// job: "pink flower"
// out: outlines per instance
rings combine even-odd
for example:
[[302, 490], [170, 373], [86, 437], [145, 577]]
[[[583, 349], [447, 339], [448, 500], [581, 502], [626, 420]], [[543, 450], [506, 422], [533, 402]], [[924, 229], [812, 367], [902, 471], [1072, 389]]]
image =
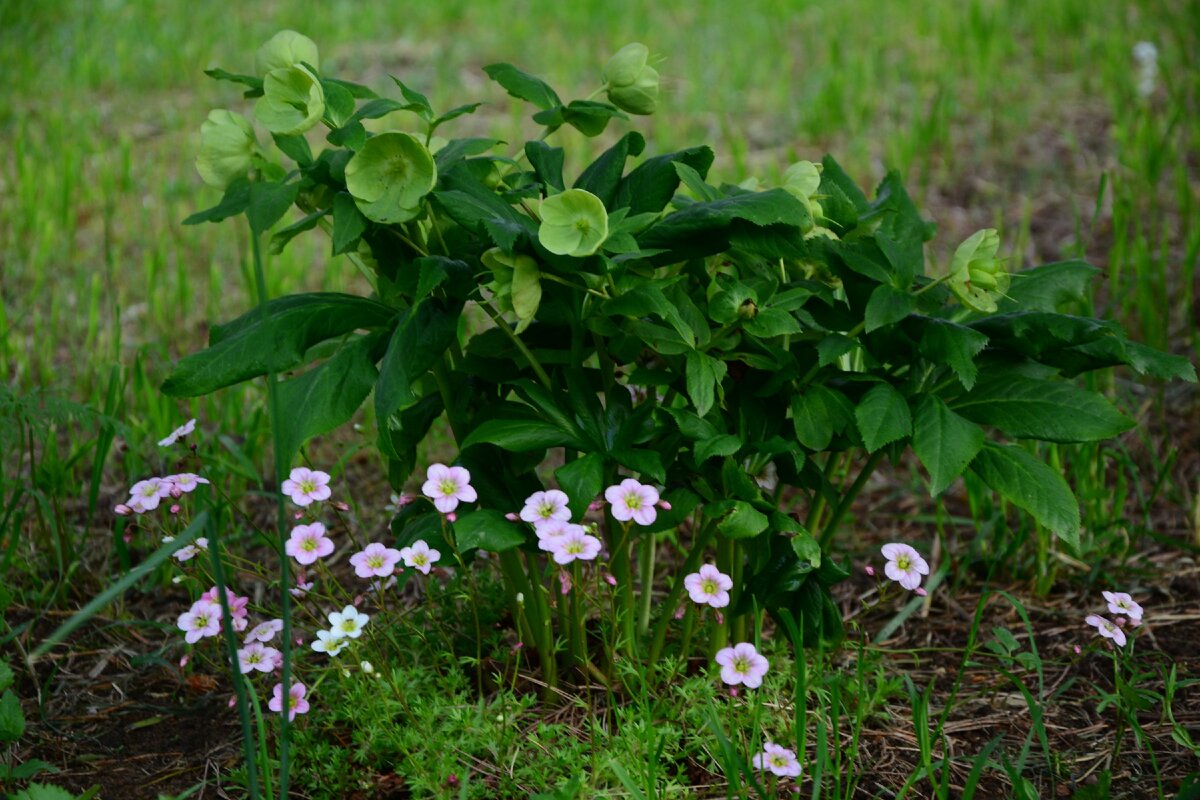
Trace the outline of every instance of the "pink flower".
[[732, 587], [733, 583], [730, 577], [720, 572], [714, 565], [706, 564], [700, 568], [699, 572], [687, 575], [684, 580], [684, 584], [692, 600], [699, 604], [707, 604], [714, 608], [726, 607], [730, 603], [729, 591]]
[[[247, 608], [249, 600], [248, 596], [239, 597], [226, 586], [226, 596], [232, 619], [232, 626], [235, 631], [240, 632], [245, 630], [248, 625], [248, 613]], [[216, 586], [201, 595], [200, 600], [206, 600], [220, 607]]]
[[1141, 623], [1143, 615], [1143, 609], [1128, 593], [1103, 591], [1102, 594], [1108, 604], [1109, 611], [1114, 614], [1123, 614], [1129, 617], [1135, 626]]
[[166, 476], [162, 480], [182, 493], [189, 493], [195, 490], [200, 485], [206, 485], [211, 484], [209, 480], [203, 477], [193, 473], [182, 473], [174, 475]]
[[305, 507], [316, 501], [322, 501], [328, 499], [331, 495], [331, 490], [328, 485], [331, 479], [330, 475], [324, 472], [311, 470], [303, 467], [298, 467], [290, 471], [289, 479], [284, 481], [282, 485], [282, 493], [290, 496], [293, 502], [297, 505]]
[[564, 522], [570, 521], [570, 511], [568, 507], [569, 498], [564, 492], [557, 490], [548, 490], [534, 493], [527, 498], [519, 516], [524, 521], [536, 524], [543, 523], [553, 520]]
[[289, 590], [292, 595], [297, 598], [304, 598], [313, 588], [313, 582], [309, 581], [299, 581], [296, 586]]
[[[292, 722], [297, 714], [305, 713], [309, 711], [310, 706], [305, 697], [307, 689], [303, 683], [295, 683], [290, 687], [287, 705], [288, 720]], [[270, 710], [279, 713], [283, 713], [283, 701], [282, 697], [283, 689], [282, 684], [276, 684], [273, 690], [273, 696], [268, 705]]]
[[569, 533], [587, 533], [582, 525], [558, 520], [552, 520], [535, 525], [535, 532], [538, 539], [540, 549], [544, 551], [553, 551], [556, 547], [555, 542], [562, 537]]
[[245, 643], [257, 642], [266, 643], [272, 641], [276, 634], [281, 632], [283, 627], [283, 619], [274, 619], [257, 624], [246, 636]]
[[201, 599], [194, 602], [189, 611], [178, 617], [177, 626], [186, 633], [185, 640], [190, 644], [196, 643], [199, 639], [217, 635], [219, 633], [222, 610], [220, 606], [208, 600]]
[[605, 491], [605, 498], [611, 505], [614, 518], [623, 522], [631, 520], [646, 527], [655, 521], [657, 514], [656, 505], [659, 501], [660, 497], [656, 489], [651, 486], [644, 485], [633, 479], [625, 479], [620, 484], [608, 487]]
[[153, 510], [158, 507], [160, 500], [168, 496], [170, 491], [170, 485], [157, 476], [139, 482], [133, 485], [130, 490], [130, 507], [138, 513]]
[[915, 549], [906, 544], [898, 543], [891, 543], [882, 546], [882, 554], [888, 560], [885, 566], [885, 572], [888, 578], [899, 583], [904, 589], [913, 590], [919, 586], [923, 575], [929, 575], [929, 568], [926, 562]]
[[432, 548], [423, 540], [417, 540], [413, 545], [403, 548], [399, 552], [399, 556], [403, 559], [406, 566], [415, 568], [428, 576], [432, 566], [440, 559], [440, 552]]
[[365, 549], [350, 558], [350, 563], [355, 566], [356, 575], [361, 578], [382, 577], [390, 576], [393, 572], [396, 564], [401, 558], [401, 552], [376, 542], [367, 545]]
[[201, 553], [207, 551], [208, 541], [206, 537], [198, 537], [193, 543], [181, 548], [174, 553], [174, 557], [180, 562], [185, 562], [195, 557]]
[[1099, 633], [1102, 637], [1112, 639], [1117, 646], [1124, 646], [1127, 641], [1126, 635], [1122, 629], [1105, 618], [1095, 615], [1090, 615], [1085, 619], [1086, 623], [1097, 628]]
[[764, 743], [763, 752], [754, 756], [752, 760], [754, 767], [761, 770], [767, 770], [775, 775], [785, 777], [796, 777], [800, 775], [801, 768], [795, 752], [780, 745], [768, 741]]
[[183, 425], [177, 428], [169, 435], [157, 443], [164, 447], [172, 445], [178, 440], [190, 434], [194, 431], [197, 420], [193, 418]]
[[237, 651], [240, 670], [243, 675], [255, 670], [267, 673], [272, 672], [281, 661], [282, 656], [279, 650], [266, 646], [260, 642], [252, 642]]
[[454, 512], [460, 502], [476, 502], [477, 494], [474, 488], [470, 486], [470, 472], [462, 467], [448, 467], [443, 464], [437, 463], [430, 466], [427, 471], [427, 479], [422, 488], [423, 494], [432, 499], [438, 511], [444, 513]]
[[300, 565], [309, 565], [332, 553], [334, 549], [334, 545], [331, 539], [326, 536], [326, 530], [323, 524], [319, 522], [315, 522], [310, 525], [304, 525], [296, 526], [291, 533], [289, 539], [285, 544], [285, 552], [296, 560]]
[[552, 544], [550, 551], [556, 563], [563, 565], [570, 563], [576, 560], [589, 561], [594, 559], [601, 549], [601, 542], [597, 537], [587, 534], [581, 526], [574, 526], [579, 530], [571, 530], [551, 540]]
[[756, 688], [760, 686], [769, 666], [768, 660], [759, 654], [752, 643], [740, 643], [732, 647], [727, 647], [718, 651], [715, 657], [716, 662], [721, 666], [721, 678], [726, 684], [733, 685], [742, 684], [749, 688]]

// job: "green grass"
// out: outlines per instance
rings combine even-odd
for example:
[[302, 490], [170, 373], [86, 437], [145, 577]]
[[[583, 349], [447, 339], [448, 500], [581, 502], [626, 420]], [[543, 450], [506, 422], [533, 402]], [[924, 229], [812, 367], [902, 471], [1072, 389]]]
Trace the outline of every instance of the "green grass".
[[[1015, 268], [1082, 254], [1105, 271], [1094, 304], [1150, 344], [1194, 355], [1200, 347], [1192, 314], [1200, 240], [1195, 153], [1200, 149], [1200, 9], [1193, 3], [1097, 3], [1093, 0], [827, 3], [747, 0], [731, 15], [727, 3], [525, 2], [509, 8], [463, 1], [406, 4], [333, 2], [279, 5], [76, 1], [0, 5], [0, 70], [10, 78], [0, 123], [0, 375], [0, 559], [29, 607], [62, 605], [128, 567], [130, 554], [105, 512], [130, 482], [161, 467], [151, 443], [190, 415], [220, 435], [211, 462], [224, 490], [237, 499], [260, 490], [270, 448], [262, 386], [232, 388], [182, 407], [157, 391], [171, 361], [203, 344], [208, 326], [251, 307], [253, 283], [247, 235], [239, 225], [184, 227], [183, 217], [218, 200], [192, 168], [200, 124], [211, 107], [249, 108], [233, 86], [207, 80], [205, 67], [249, 70], [257, 45], [283, 26], [311, 35], [337, 73], [387, 93], [394, 74], [444, 107], [485, 99], [484, 110], [439, 133], [516, 139], [533, 128], [480, 67], [505, 60], [546, 78], [565, 98], [589, 95], [610, 52], [636, 39], [663, 56], [664, 95], [657, 116], [635, 120], [653, 153], [701, 143], [715, 146], [717, 180], [775, 180], [790, 162], [832, 151], [853, 176], [869, 183], [896, 167], [940, 231], [929, 253], [936, 269], [960, 241], [979, 227], [998, 226]], [[456, 664], [389, 663], [379, 680], [331, 675], [326, 686], [334, 714], [298, 738], [306, 777], [336, 794], [375, 779], [386, 762], [432, 796], [495, 796], [494, 791], [546, 790], [582, 774], [583, 796], [687, 796], [699, 775], [716, 794], [737, 765], [720, 751], [709, 716], [713, 683], [697, 675], [613, 705], [581, 693], [566, 702], [606, 706], [606, 713], [556, 722], [520, 693], [498, 691], [480, 700]], [[1003, 562], [1006, 574], [1029, 577], [1043, 595], [1067, 582], [1098, 584], [1113, 563], [1137, 562], [1138, 544], [1157, 534], [1164, 505], [1177, 517], [1195, 499], [1174, 477], [1177, 453], [1146, 434], [1137, 440], [1055, 450], [1081, 498], [1087, 525], [1081, 561], [1071, 564], [1041, 532], [968, 483], [968, 509], [935, 509], [938, 530], [974, 526], [968, 557], [948, 579], [955, 592], [972, 584], [969, 561]], [[884, 711], [933, 719], [920, 678], [905, 698], [897, 665], [867, 647], [849, 671], [823, 653], [793, 664], [779, 647], [766, 727], [785, 742], [807, 736], [811, 796], [852, 797], [861, 779], [858, 738]], [[910, 796], [922, 796], [943, 779], [1044, 783], [1056, 757], [1043, 729], [943, 759], [942, 717], [930, 737], [917, 740], [920, 762], [908, 776]], [[269, 294], [306, 290], [366, 291], [355, 268], [310, 234], [267, 262]], [[987, 655], [1037, 720], [1053, 700], [1041, 685], [1049, 656], [1022, 678], [1008, 650]], [[1132, 47], [1143, 39], [1159, 46], [1160, 82], [1151, 98], [1138, 97]], [[345, 455], [368, 437], [343, 431], [328, 450]], [[617, 133], [572, 151], [571, 173]], [[976, 651], [974, 626], [961, 663]], [[406, 704], [407, 725], [397, 725], [398, 704]]]

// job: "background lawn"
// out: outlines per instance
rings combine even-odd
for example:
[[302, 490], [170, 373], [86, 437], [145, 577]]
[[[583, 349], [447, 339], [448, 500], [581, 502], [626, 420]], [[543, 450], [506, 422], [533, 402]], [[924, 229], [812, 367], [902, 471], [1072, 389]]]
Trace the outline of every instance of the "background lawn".
[[[0, 4], [0, 144], [0, 557], [10, 602], [0, 652], [12, 661], [140, 555], [124, 545], [111, 509], [132, 482], [156, 468], [154, 441], [193, 415], [209, 434], [225, 492], [258, 504], [270, 457], [262, 381], [181, 405], [157, 390], [173, 360], [203, 346], [209, 325], [241, 315], [253, 302], [247, 231], [242, 224], [182, 226], [183, 218], [220, 200], [193, 169], [201, 121], [216, 106], [252, 113], [234, 86], [208, 80], [205, 68], [250, 71], [256, 46], [284, 27], [312, 36], [331, 72], [390, 95], [394, 75], [445, 107], [483, 99], [486, 107], [439, 133], [516, 139], [537, 132], [523, 108], [483, 75], [483, 65], [505, 60], [548, 80], [564, 98], [590, 95], [611, 52], [633, 40], [662, 55], [663, 90], [657, 115], [618, 124], [590, 144], [568, 129], [553, 135], [568, 146], [571, 175], [630, 126], [646, 134], [648, 154], [706, 143], [718, 153], [710, 182], [775, 181], [790, 163], [831, 153], [864, 186], [897, 168], [922, 212], [938, 224], [929, 271], [939, 275], [957, 244], [980, 227], [997, 227], [1012, 270], [1080, 256], [1098, 267], [1092, 312], [1120, 321], [1135, 339], [1194, 359], [1200, 345], [1196, 271], [1200, 255], [1200, 3], [1168, 0], [929, 0], [573, 2], [269, 3], [65, 1]], [[912, 608], [932, 634], [901, 634], [895, 655], [873, 661], [898, 710], [908, 705], [897, 674], [936, 676], [943, 663], [911, 659], [910, 647], [962, 647], [983, 574], [1016, 588], [1066, 659], [1080, 597], [1118, 581], [1152, 588], [1160, 608], [1178, 617], [1160, 636], [1180, 643], [1200, 641], [1196, 555], [1200, 539], [1200, 402], [1193, 384], [1135, 385], [1124, 371], [1093, 377], [1141, 425], [1117, 442], [1055, 449], [1084, 507], [1083, 558], [1046, 557], [1030, 525], [1007, 526], [1005, 510], [963, 484], [934, 504], [914, 470], [891, 470], [855, 507], [863, 536], [851, 558], [894, 530], [955, 531], [954, 603]], [[179, 678], [168, 631], [183, 594], [132, 597], [74, 643], [62, 662], [23, 682], [27, 713], [44, 712], [23, 749], [57, 764], [78, 788], [111, 779], [103, 798], [183, 791], [235, 759], [224, 694]], [[307, 234], [267, 263], [269, 293], [366, 290], [353, 264], [330, 256], [327, 239]], [[375, 422], [368, 414], [317, 445], [354, 485], [367, 524], [383, 525], [390, 488], [370, 448]], [[635, 739], [604, 739], [577, 713], [544, 718], [536, 705], [492, 698], [563, 754], [590, 736], [609, 750], [578, 756], [590, 770], [646, 760]], [[1083, 776], [1087, 753], [1113, 747], [1083, 680], [1074, 694], [1044, 702], [1082, 709], [1028, 774], [1038, 786], [1048, 773]], [[420, 744], [393, 731], [387, 747], [373, 749], [352, 734], [377, 723], [349, 717], [331, 722], [362, 760], [326, 753], [312, 772], [362, 769], [376, 796], [405, 796], [400, 759]], [[1196, 758], [1164, 719], [1113, 771], [1115, 794], [1155, 796], [1138, 778], [1159, 772], [1176, 785]], [[909, 744], [882, 712], [876, 738], [865, 737], [856, 758], [875, 761], [873, 786], [897, 788], [911, 773], [915, 755], [894, 756]], [[463, 745], [475, 761], [436, 762], [438, 792], [448, 771], [494, 777], [519, 745], [485, 737]], [[446, 686], [414, 669], [391, 678], [446, 707], [476, 709], [466, 686]], [[570, 763], [540, 767], [513, 784], [477, 782], [473, 797], [537, 786], [537, 769], [556, 780], [570, 775]], [[1180, 680], [1200, 678], [1194, 648], [1164, 644], [1162, 665], [1178, 662]], [[1133, 46], [1145, 40], [1157, 47], [1157, 73], [1143, 92]], [[1200, 726], [1199, 700], [1180, 689], [1175, 713], [1184, 728]], [[635, 704], [615, 710], [622, 731], [655, 724]], [[1020, 749], [1019, 701], [994, 723]], [[722, 796], [718, 777], [697, 767], [691, 778]], [[454, 738], [443, 713], [421, 736]], [[963, 729], [965, 745], [979, 751], [992, 736]], [[201, 714], [202, 727], [171, 720], [174, 713]], [[1146, 684], [1162, 694], [1166, 676], [1153, 670]], [[994, 712], [998, 688], [976, 690]], [[120, 716], [127, 693], [140, 713]], [[964, 719], [982, 713], [960, 698]], [[386, 127], [417, 124], [400, 113]], [[891, 615], [862, 624], [878, 632]]]

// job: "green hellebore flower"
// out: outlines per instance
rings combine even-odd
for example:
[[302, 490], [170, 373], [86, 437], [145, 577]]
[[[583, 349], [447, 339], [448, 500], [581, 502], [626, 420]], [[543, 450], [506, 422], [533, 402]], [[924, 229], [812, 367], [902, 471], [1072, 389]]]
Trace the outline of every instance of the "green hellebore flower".
[[255, 116], [270, 132], [282, 135], [293, 135], [302, 134], [316, 125], [323, 116], [325, 109], [324, 93], [318, 78], [304, 66], [294, 65], [269, 71], [264, 79], [264, 95], [256, 103]]
[[196, 168], [205, 184], [224, 190], [237, 178], [245, 176], [251, 167], [257, 144], [252, 125], [243, 116], [224, 109], [216, 109], [209, 112], [207, 120], [201, 125], [201, 146], [195, 161]]
[[347, 188], [361, 211], [368, 219], [385, 224], [408, 221], [418, 216], [421, 201], [433, 188], [437, 180], [436, 165], [430, 153], [417, 138], [407, 133], [389, 132], [371, 137], [346, 165], [345, 174]]
[[605, 87], [609, 100], [620, 109], [635, 115], [651, 115], [656, 109], [659, 87], [659, 76], [656, 70], [648, 65], [649, 49], [641, 43], [632, 43], [622, 48], [609, 59], [604, 71]]
[[312, 40], [297, 32], [290, 30], [281, 30], [257, 49], [255, 60], [256, 75], [263, 76], [276, 69], [285, 69], [305, 62], [314, 69], [320, 69], [318, 48]]
[[947, 282], [949, 287], [962, 305], [983, 313], [994, 313], [997, 309], [996, 298], [1003, 297], [1011, 282], [1011, 277], [1000, 259], [995, 258], [999, 247], [999, 237], [996, 229], [983, 229], [972, 235], [957, 248], [953, 257]]
[[571, 189], [542, 200], [539, 211], [542, 220], [538, 233], [539, 242], [552, 254], [585, 257], [596, 252], [608, 236], [608, 216], [602, 201], [592, 193], [581, 189]]
[[827, 229], [815, 227], [817, 220], [823, 216], [823, 211], [819, 203], [813, 199], [819, 190], [820, 182], [820, 168], [811, 161], [801, 161], [790, 166], [783, 175], [783, 189], [798, 199], [805, 207], [813, 221], [813, 226], [804, 231], [807, 239], [818, 230], [822, 231], [818, 235], [828, 235], [832, 238], [838, 238]]

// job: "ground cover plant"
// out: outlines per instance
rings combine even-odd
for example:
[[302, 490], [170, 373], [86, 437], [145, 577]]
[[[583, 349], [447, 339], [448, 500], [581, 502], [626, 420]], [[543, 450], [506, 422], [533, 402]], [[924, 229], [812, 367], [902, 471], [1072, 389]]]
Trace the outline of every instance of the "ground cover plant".
[[[892, 172], [868, 196], [833, 159], [789, 161], [774, 180], [712, 181], [716, 149], [692, 143], [658, 154], [633, 127], [659, 107], [658, 60], [636, 44], [611, 57], [598, 90], [567, 103], [544, 81], [503, 62], [482, 66], [542, 126], [513, 143], [469, 129], [476, 104], [452, 108], [398, 80], [388, 93], [336, 78], [311, 39], [286, 31], [261, 46], [250, 74], [209, 71], [249, 97], [245, 115], [214, 110], [200, 133], [197, 172], [225, 196], [189, 223], [245, 219], [246, 277], [260, 305], [209, 331], [208, 347], [162, 370], [166, 396], [203, 396], [261, 376], [236, 439], [212, 416], [184, 423], [159, 396], [153, 444], [126, 452], [129, 479], [110, 505], [99, 500], [108, 448], [129, 434], [121, 371], [112, 371], [103, 408], [47, 405], [36, 393], [6, 396], [19, 477], [5, 511], [14, 529], [40, 528], [59, 579], [15, 602], [9, 636], [27, 694], [71, 677], [36, 672], [95, 634], [95, 614], [133, 585], [158, 604], [151, 661], [190, 693], [227, 747], [216, 782], [224, 794], [327, 796], [772, 796], [789, 791], [859, 795], [1187, 795], [1189, 665], [1156, 637], [1151, 571], [1131, 577], [1102, 563], [1131, 564], [1130, 505], [1146, 530], [1158, 496], [1175, 493], [1170, 450], [1140, 478], [1137, 453], [1105, 440], [1135, 437], [1128, 384], [1111, 376], [1195, 381], [1188, 360], [1133, 342], [1117, 324], [1092, 317], [1094, 268], [1074, 259], [1025, 270], [999, 256], [1001, 235], [989, 228], [956, 239], [940, 266], [925, 262], [933, 229]], [[54, 617], [27, 611], [70, 602], [82, 557], [66, 485], [90, 462], [86, 514], [107, 516], [116, 582], [55, 633]], [[340, 253], [356, 273], [320, 292], [277, 296], [270, 269], [320, 237], [319, 266]], [[961, 639], [896, 648], [897, 631], [928, 637], [934, 604], [958, 615]], [[1037, 597], [1066, 586], [1077, 610], [1049, 612], [994, 585], [995, 579], [1027, 581]], [[61, 459], [52, 411], [97, 433]], [[1018, 707], [1029, 724], [973, 729], [960, 716]], [[1085, 708], [1104, 724], [1081, 750], [1062, 722]], [[863, 768], [869, 752], [895, 762], [897, 750], [914, 754], [895, 774]], [[26, 733], [16, 692], [3, 699], [14, 741]], [[931, 527], [883, 522], [911, 515], [920, 492]], [[19, 785], [51, 763], [18, 758]], [[388, 507], [367, 487], [385, 475], [394, 494]], [[6, 552], [15, 575], [24, 546], [11, 536]], [[180, 745], [183, 762], [212, 743]]]

